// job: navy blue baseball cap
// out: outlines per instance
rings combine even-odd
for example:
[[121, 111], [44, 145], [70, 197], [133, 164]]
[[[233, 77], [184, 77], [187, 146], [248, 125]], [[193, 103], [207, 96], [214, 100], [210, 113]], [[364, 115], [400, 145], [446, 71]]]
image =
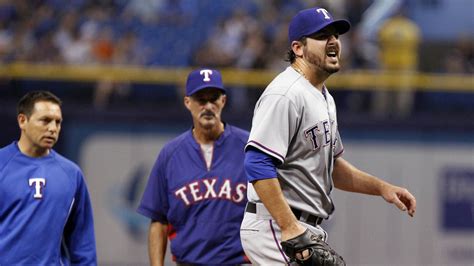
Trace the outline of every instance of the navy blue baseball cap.
[[186, 96], [190, 96], [195, 93], [201, 90], [208, 88], [213, 88], [220, 89], [224, 93], [226, 93], [226, 90], [223, 85], [221, 73], [219, 71], [212, 69], [198, 69], [191, 72], [188, 76], [186, 86]]
[[332, 25], [335, 27], [339, 34], [343, 34], [350, 30], [351, 24], [346, 20], [342, 19], [338, 20], [334, 20], [331, 14], [324, 8], [314, 7], [315, 8], [306, 9], [299, 12], [293, 17], [290, 23], [288, 32], [289, 42], [296, 41], [303, 37], [311, 35], [317, 32], [330, 25]]

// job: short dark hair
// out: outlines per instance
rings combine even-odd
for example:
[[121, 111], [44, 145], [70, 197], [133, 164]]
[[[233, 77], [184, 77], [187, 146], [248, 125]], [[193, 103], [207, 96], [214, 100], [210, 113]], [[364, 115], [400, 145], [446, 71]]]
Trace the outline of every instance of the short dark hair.
[[55, 95], [52, 93], [48, 91], [31, 91], [24, 95], [19, 101], [17, 105], [17, 115], [22, 114], [27, 115], [25, 116], [30, 117], [33, 111], [34, 106], [36, 102], [45, 101], [54, 103], [60, 106], [62, 105], [62, 101]]
[[[294, 63], [296, 59], [296, 55], [293, 51], [291, 46], [290, 44], [289, 50], [288, 48], [287, 55], [285, 61], [287, 61], [291, 63]], [[303, 45], [306, 45], [307, 41], [306, 40], [307, 36], [306, 38], [305, 36], [298, 40], [299, 41], [303, 43]]]

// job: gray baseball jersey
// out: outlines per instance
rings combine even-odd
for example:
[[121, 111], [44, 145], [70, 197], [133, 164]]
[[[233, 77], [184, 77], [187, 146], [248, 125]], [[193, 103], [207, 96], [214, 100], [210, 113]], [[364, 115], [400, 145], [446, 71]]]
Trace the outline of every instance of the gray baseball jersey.
[[[322, 93], [312, 85], [300, 74], [290, 66], [276, 77], [267, 87], [256, 104], [249, 140], [246, 147], [252, 146], [269, 155], [279, 160], [281, 164], [277, 166], [277, 173], [283, 193], [290, 206], [324, 218], [328, 217], [335, 210], [330, 194], [333, 187], [332, 176], [334, 159], [343, 152], [343, 146], [338, 132], [335, 101], [325, 87]], [[248, 192], [248, 200], [254, 202], [260, 202], [254, 188], [249, 183]]]

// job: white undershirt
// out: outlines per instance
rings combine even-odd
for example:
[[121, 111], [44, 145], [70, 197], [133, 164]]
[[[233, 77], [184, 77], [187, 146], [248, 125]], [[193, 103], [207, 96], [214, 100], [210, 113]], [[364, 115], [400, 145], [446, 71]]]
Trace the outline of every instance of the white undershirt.
[[211, 166], [212, 160], [213, 148], [213, 144], [200, 144], [201, 149], [204, 156], [204, 158], [206, 162], [207, 169], [209, 170]]

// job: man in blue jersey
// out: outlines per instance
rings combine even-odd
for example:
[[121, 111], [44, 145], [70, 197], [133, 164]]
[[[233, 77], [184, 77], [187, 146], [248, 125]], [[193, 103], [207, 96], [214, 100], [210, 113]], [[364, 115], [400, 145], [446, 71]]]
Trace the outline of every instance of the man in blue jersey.
[[62, 123], [61, 100], [48, 91], [32, 91], [22, 97], [17, 106], [17, 118], [21, 133], [20, 140], [0, 149], [0, 265], [97, 265], [96, 251], [93, 224], [92, 210], [88, 193], [82, 173], [77, 165], [55, 152], [52, 148], [58, 139]]
[[249, 262], [244, 253], [240, 243], [239, 229], [246, 203], [246, 190], [247, 182], [243, 167], [244, 155], [244, 147], [248, 138], [248, 132], [225, 123], [221, 119], [221, 113], [226, 103], [226, 90], [223, 85], [221, 75], [216, 69], [197, 69], [188, 75], [184, 104], [192, 115], [193, 127], [168, 143], [161, 151], [151, 172], [138, 212], [151, 219], [149, 231], [149, 253], [151, 265], [163, 265], [169, 237], [173, 259], [180, 265], [235, 265]]

